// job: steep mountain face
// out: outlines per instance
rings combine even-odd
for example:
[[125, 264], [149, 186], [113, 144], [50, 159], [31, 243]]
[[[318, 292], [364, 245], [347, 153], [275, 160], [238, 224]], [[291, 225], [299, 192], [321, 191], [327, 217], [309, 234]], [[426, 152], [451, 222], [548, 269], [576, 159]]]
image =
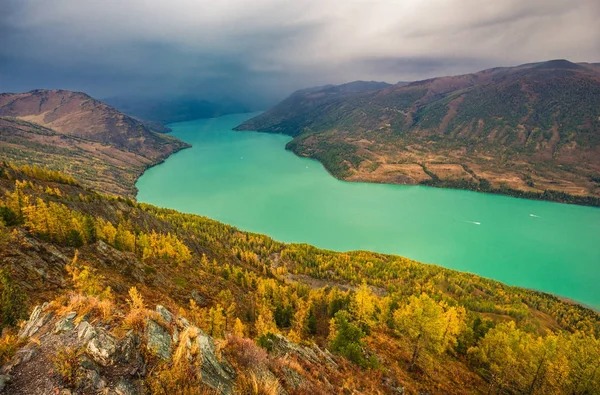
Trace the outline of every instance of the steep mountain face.
[[321, 117], [326, 117], [331, 106], [343, 97], [351, 100], [356, 98], [356, 94], [376, 91], [392, 85], [382, 82], [377, 82], [356, 81], [336, 86], [329, 85], [303, 89], [295, 92], [289, 97], [267, 112], [249, 120], [235, 130], [256, 130], [271, 133], [281, 133], [296, 136], [302, 133], [304, 129], [314, 122], [318, 122]]
[[36, 90], [31, 92], [16, 94], [0, 93], [0, 138], [3, 143], [0, 150], [6, 158], [21, 163], [46, 165], [78, 177], [82, 181], [111, 193], [131, 196], [135, 193], [134, 182], [144, 169], [163, 160], [170, 155], [188, 145], [178, 140], [151, 130], [141, 122], [118, 111], [113, 108], [82, 93], [57, 90]]
[[[570, 195], [599, 198], [600, 193], [600, 72], [596, 64], [574, 64], [563, 59], [508, 68], [495, 68], [472, 74], [438, 78], [349, 95], [328, 95], [320, 90], [300, 91], [265, 113], [240, 125], [237, 129], [289, 134], [296, 138], [287, 146], [298, 154], [318, 158], [334, 176], [347, 180], [398, 183], [422, 183], [544, 198], [570, 200], [567, 196], [544, 191], [559, 191]], [[573, 199], [585, 204], [595, 199]]]
[[600, 355], [600, 317], [595, 311], [544, 293], [509, 286], [477, 276], [412, 261], [401, 257], [365, 252], [336, 253], [301, 244], [283, 244], [263, 235], [248, 233], [207, 218], [137, 203], [132, 200], [99, 194], [58, 173], [38, 168], [0, 165], [0, 333], [0, 393], [15, 394], [48, 393], [186, 394], [215, 393], [257, 394], [424, 393], [463, 394], [489, 392], [508, 393], [597, 394], [600, 383], [596, 368]]

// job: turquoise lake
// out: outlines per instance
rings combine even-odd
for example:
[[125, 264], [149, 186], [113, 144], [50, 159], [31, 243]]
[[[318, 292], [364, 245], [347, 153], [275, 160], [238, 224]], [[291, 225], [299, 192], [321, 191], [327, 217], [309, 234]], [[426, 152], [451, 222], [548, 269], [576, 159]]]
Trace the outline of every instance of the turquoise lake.
[[193, 145], [147, 171], [137, 182], [139, 201], [210, 217], [248, 231], [263, 233], [281, 241], [309, 243], [322, 248], [337, 250], [368, 250], [401, 255], [423, 262], [474, 273], [510, 284], [541, 290], [570, 298], [596, 308], [600, 308], [600, 209], [588, 207], [527, 200], [451, 189], [344, 182], [334, 178], [316, 161], [299, 157], [283, 148], [291, 137], [253, 132], [238, 132], [230, 130], [255, 114], [236, 114], [223, 117], [171, 124], [172, 135]]

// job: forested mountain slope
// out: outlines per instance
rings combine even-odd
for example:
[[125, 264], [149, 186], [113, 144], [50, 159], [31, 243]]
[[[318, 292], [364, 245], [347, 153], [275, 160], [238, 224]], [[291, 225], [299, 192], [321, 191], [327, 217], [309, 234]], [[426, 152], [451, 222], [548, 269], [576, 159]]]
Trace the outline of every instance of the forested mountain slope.
[[150, 130], [146, 125], [83, 93], [58, 90], [36, 90], [31, 92], [15, 94], [6, 93], [0, 94], [0, 153], [2, 157], [23, 164], [32, 163], [51, 167], [77, 177], [81, 181], [101, 190], [126, 196], [135, 195], [134, 182], [146, 168], [160, 162], [173, 153], [189, 145], [169, 136]]
[[[118, 393], [296, 393], [472, 393], [599, 394], [600, 318], [596, 312], [547, 294], [510, 286], [476, 276], [412, 261], [401, 257], [360, 251], [343, 253], [322, 250], [303, 244], [285, 244], [211, 220], [92, 191], [66, 175], [34, 167], [19, 167], [3, 163], [0, 168], [0, 325], [4, 330], [0, 345], [0, 388], [11, 394], [71, 391], [82, 393], [114, 390]], [[30, 321], [18, 331], [19, 322], [33, 311]]]
[[295, 138], [286, 147], [301, 155], [316, 158], [336, 177], [352, 181], [421, 184], [454, 187], [584, 204], [599, 204], [600, 190], [600, 70], [596, 64], [575, 64], [563, 59], [546, 62], [490, 69], [471, 74], [436, 78], [354, 94], [330, 94], [321, 89], [310, 89], [297, 92], [273, 108], [241, 125], [237, 129], [287, 134]]

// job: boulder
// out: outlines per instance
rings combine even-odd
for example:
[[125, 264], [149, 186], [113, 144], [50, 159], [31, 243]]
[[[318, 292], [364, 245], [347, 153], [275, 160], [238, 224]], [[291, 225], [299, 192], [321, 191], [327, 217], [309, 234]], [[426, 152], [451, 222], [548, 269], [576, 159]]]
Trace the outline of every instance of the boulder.
[[216, 353], [216, 349], [213, 339], [200, 330], [198, 330], [198, 335], [195, 340], [197, 343], [199, 352], [202, 356], [201, 374], [203, 382], [223, 394], [233, 394], [233, 382], [236, 376], [234, 368], [223, 358], [219, 359]]
[[41, 306], [36, 306], [31, 314], [29, 319], [23, 328], [19, 332], [19, 337], [23, 338], [32, 336], [55, 315], [51, 312], [44, 314], [45, 309], [49, 305], [46, 303]]
[[17, 351], [13, 357], [8, 363], [1, 367], [0, 374], [10, 374], [13, 369], [18, 365], [22, 363], [26, 363], [32, 359], [39, 352], [38, 345], [32, 343], [21, 349]]
[[173, 320], [173, 314], [169, 311], [163, 306], [161, 305], [157, 305], [156, 307], [156, 311], [159, 313], [163, 320], [167, 323], [171, 323]]
[[70, 312], [69, 314], [55, 323], [55, 327], [53, 333], [56, 334], [69, 331], [75, 328], [73, 321], [72, 321], [76, 314], [76, 313], [71, 314]]
[[146, 325], [146, 329], [145, 333], [147, 342], [147, 348], [153, 352], [162, 359], [166, 360], [170, 359], [171, 355], [171, 337], [169, 333], [161, 326], [153, 320], [148, 320]]
[[97, 335], [88, 342], [86, 350], [88, 354], [94, 361], [103, 366], [107, 366], [112, 365], [115, 361], [115, 357], [118, 351], [118, 341], [103, 330], [99, 329], [97, 331]]
[[93, 361], [84, 355], [81, 359], [80, 366], [84, 369], [88, 370], [92, 370], [98, 373], [100, 373], [100, 367]]
[[137, 360], [140, 354], [139, 349], [141, 343], [139, 336], [135, 334], [133, 330], [127, 331], [127, 333], [121, 343], [120, 350], [120, 361], [127, 363]]
[[179, 327], [183, 329], [184, 329], [190, 326], [191, 325], [188, 320], [181, 316], [177, 318], [176, 322], [178, 326]]
[[100, 375], [97, 371], [93, 370], [89, 370], [86, 375], [87, 381], [88, 379], [89, 384], [93, 389], [100, 390], [106, 387], [106, 382]]
[[86, 321], [83, 321], [78, 324], [77, 328], [78, 334], [78, 340], [84, 344], [85, 346], [91, 340], [97, 336], [97, 332], [93, 326]]
[[133, 383], [125, 379], [120, 379], [115, 388], [115, 393], [119, 395], [137, 395], [140, 393], [136, 387]]

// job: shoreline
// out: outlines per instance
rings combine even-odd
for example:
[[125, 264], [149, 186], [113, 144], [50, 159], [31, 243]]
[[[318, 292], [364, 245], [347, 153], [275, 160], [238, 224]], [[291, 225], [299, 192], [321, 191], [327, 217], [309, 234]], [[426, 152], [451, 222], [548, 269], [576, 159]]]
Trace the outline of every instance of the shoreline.
[[[294, 137], [282, 132], [273, 133], [271, 132], [264, 132], [254, 129], [241, 129], [239, 124], [231, 130], [241, 132], [252, 132], [285, 135], [292, 139], [285, 145], [285, 150], [292, 152], [298, 157], [311, 159], [320, 163], [329, 175], [340, 181], [355, 183], [363, 183], [387, 185], [420, 186], [424, 186], [445, 189], [464, 190], [469, 191], [510, 197], [522, 199], [574, 205], [579, 206], [600, 208], [600, 197], [589, 195], [573, 195], [566, 192], [554, 190], [545, 190], [542, 192], [535, 192], [522, 190], [511, 188], [496, 188], [491, 186], [486, 179], [483, 187], [478, 183], [465, 181], [440, 180], [437, 176], [422, 182], [412, 184], [404, 183], [405, 184], [361, 179], [349, 180], [342, 175], [339, 175], [329, 169], [326, 163], [313, 156], [305, 155], [296, 151], [291, 144], [298, 136]], [[431, 177], [428, 171], [425, 172]]]
[[[285, 149], [302, 158], [308, 158], [319, 162], [328, 173], [337, 180], [354, 183], [363, 183], [387, 185], [416, 186], [424, 186], [443, 189], [449, 189], [469, 191], [473, 192], [490, 194], [522, 199], [574, 205], [579, 206], [600, 208], [600, 197], [586, 195], [584, 196], [574, 195], [564, 192], [553, 190], [546, 190], [543, 192], [535, 192], [527, 191], [511, 188], [495, 188], [488, 184], [489, 182], [482, 187], [480, 183], [458, 180], [460, 181], [433, 179], [411, 184], [405, 184], [385, 182], [381, 182], [361, 179], [349, 180], [343, 176], [336, 174], [329, 169], [324, 162], [315, 157], [301, 154], [286, 145]], [[254, 132], [263, 133], [255, 129]], [[290, 136], [283, 133], [277, 133], [283, 135]]]

